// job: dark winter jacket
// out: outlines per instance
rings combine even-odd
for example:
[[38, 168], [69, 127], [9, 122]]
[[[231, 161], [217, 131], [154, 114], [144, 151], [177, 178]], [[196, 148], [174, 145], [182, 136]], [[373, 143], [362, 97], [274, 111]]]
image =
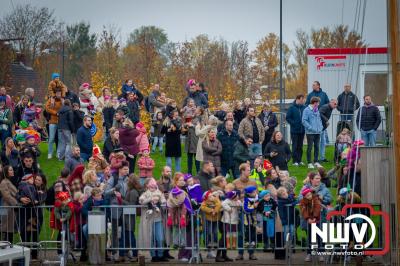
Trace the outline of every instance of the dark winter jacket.
[[292, 105], [289, 108], [286, 115], [286, 120], [290, 125], [290, 133], [293, 134], [304, 134], [305, 132], [304, 125], [303, 127], [302, 120], [302, 115], [305, 108], [305, 105], [300, 105], [298, 104], [294, 101]]
[[64, 104], [58, 112], [58, 118], [59, 116], [58, 125], [58, 129], [68, 130], [72, 132], [74, 128], [74, 117], [72, 108], [69, 106], [65, 106]]
[[17, 123], [18, 124], [22, 119], [24, 111], [27, 106], [21, 105], [23, 104], [17, 104], [15, 108], [13, 113], [13, 117], [14, 123]]
[[139, 102], [137, 101], [127, 101], [127, 106], [129, 110], [128, 117], [134, 124], [138, 123], [140, 120], [140, 115]]
[[125, 153], [132, 155], [137, 155], [139, 152], [139, 145], [136, 140], [137, 136], [139, 135], [139, 131], [135, 128], [134, 128], [123, 127], [118, 129], [120, 134], [119, 139], [121, 148], [123, 149]]
[[73, 123], [74, 127], [72, 133], [77, 133], [78, 129], [83, 125], [84, 112], [80, 110], [73, 110]]
[[116, 109], [112, 106], [110, 107], [104, 107], [102, 112], [103, 114], [104, 121], [104, 125], [106, 129], [107, 130], [108, 130], [112, 127], [114, 118], [114, 113], [115, 115]]
[[219, 140], [217, 138], [213, 141], [206, 139], [204, 139], [202, 144], [203, 152], [203, 157], [204, 161], [208, 161], [212, 162], [214, 166], [218, 173], [220, 173], [221, 163], [221, 159], [220, 157], [222, 153], [222, 146]]
[[79, 97], [74, 93], [75, 92], [70, 91], [66, 92], [65, 97], [65, 99], [69, 99], [71, 103], [71, 105], [75, 103], [79, 103], [78, 104], [80, 103]]
[[234, 159], [233, 161], [232, 159], [232, 155], [234, 154], [236, 142], [240, 139], [238, 134], [234, 129], [231, 134], [228, 134], [227, 130], [225, 128], [220, 132], [218, 133], [217, 137], [218, 139], [221, 143], [222, 147], [221, 162], [221, 166], [227, 169], [230, 167], [235, 165]]
[[161, 132], [163, 125], [163, 121], [161, 120], [153, 120], [152, 127], [153, 125], [154, 130], [153, 137], [162, 137], [165, 135], [161, 133]]
[[[291, 151], [289, 145], [283, 140], [281, 140], [278, 144], [274, 141], [269, 142], [266, 146], [264, 152], [264, 156], [269, 159], [271, 163], [272, 163], [274, 168], [278, 166], [280, 170], [288, 170], [288, 166], [287, 164], [290, 159], [291, 155]], [[277, 156], [271, 157], [271, 152], [276, 152]]]
[[[377, 106], [376, 106], [372, 104], [369, 106], [365, 105], [361, 107], [357, 115], [357, 120], [356, 122], [358, 127], [363, 131], [376, 130], [378, 129], [381, 122], [381, 117], [380, 112]], [[361, 126], [360, 123], [360, 112], [361, 114]]]
[[34, 165], [30, 168], [25, 167], [25, 166], [22, 161], [21, 163], [16, 170], [13, 180], [12, 178], [11, 181], [14, 185], [14, 186], [18, 188], [18, 187], [21, 182], [23, 176], [29, 174], [44, 176], [42, 171], [36, 166], [38, 165], [32, 164]]
[[3, 166], [8, 165], [12, 166], [14, 169], [15, 170], [19, 163], [19, 159], [20, 159], [18, 150], [14, 148], [11, 152], [9, 156], [6, 155], [6, 151], [4, 147], [3, 148], [1, 154], [1, 162]]
[[140, 104], [143, 101], [144, 97], [142, 93], [136, 88], [134, 84], [131, 85], [133, 86], [129, 86], [126, 84], [125, 83], [122, 87], [122, 96], [125, 98], [127, 98], [127, 93], [130, 92], [135, 93], [138, 98], [137, 100]]
[[271, 111], [267, 113], [267, 123], [265, 123], [266, 118], [265, 120], [266, 113], [263, 110], [258, 116], [262, 123], [264, 127], [268, 126], [269, 128], [266, 132], [265, 130], [265, 134], [269, 134], [271, 135], [275, 130], [278, 124], [278, 120], [275, 114]]
[[353, 92], [345, 93], [347, 92], [343, 92], [338, 96], [337, 101], [338, 101], [337, 110], [342, 114], [354, 114], [354, 111], [358, 109], [360, 107], [360, 103], [358, 98]]
[[245, 161], [250, 161], [249, 149], [244, 139], [239, 139], [241, 140], [237, 141], [234, 147], [233, 159], [237, 168], [238, 166], [239, 168], [240, 164], [247, 162]]
[[325, 92], [324, 92], [321, 87], [320, 90], [318, 92], [314, 91], [314, 90], [307, 95], [307, 97], [305, 105], [308, 106], [310, 103], [312, 97], [316, 97], [320, 98], [320, 103], [319, 107], [320, 107], [328, 103], [329, 103], [329, 98]]
[[108, 161], [106, 162], [110, 163], [110, 159], [109, 158], [111, 153], [114, 152], [115, 149], [120, 148], [120, 147], [119, 143], [114, 144], [111, 139], [111, 137], [107, 137], [104, 143], [103, 150], [102, 154], [103, 152], [104, 158]]
[[293, 225], [295, 222], [295, 207], [297, 203], [297, 201], [292, 194], [287, 199], [281, 198], [278, 197], [278, 209], [281, 222], [283, 226], [289, 225]]
[[90, 132], [90, 128], [86, 128], [85, 126], [82, 126], [78, 129], [77, 134], [77, 143], [80, 148], [82, 154], [83, 153], [90, 155], [88, 156], [90, 157], [92, 156], [93, 144], [93, 142], [92, 137]]
[[196, 177], [200, 182], [200, 183], [202, 190], [202, 191], [206, 191], [210, 190], [212, 186], [210, 181], [214, 176], [207, 173], [202, 170], [201, 170]]
[[246, 117], [246, 113], [245, 110], [241, 109], [236, 109], [232, 112], [234, 112], [234, 119], [238, 125], [241, 121]]
[[177, 127], [175, 131], [171, 131], [167, 132], [170, 127], [163, 125], [161, 132], [163, 134], [165, 134], [165, 156], [168, 157], [181, 157], [181, 142], [180, 138], [181, 134], [181, 128]]
[[204, 94], [198, 91], [193, 92], [195, 93], [189, 93], [189, 94], [184, 100], [182, 105], [183, 107], [187, 105], [188, 101], [190, 98], [193, 99], [197, 107], [209, 108], [208, 107], [208, 101]]
[[329, 103], [322, 106], [321, 106], [319, 110], [323, 127], [323, 131], [324, 130], [328, 127], [328, 123], [331, 116], [333, 110]]

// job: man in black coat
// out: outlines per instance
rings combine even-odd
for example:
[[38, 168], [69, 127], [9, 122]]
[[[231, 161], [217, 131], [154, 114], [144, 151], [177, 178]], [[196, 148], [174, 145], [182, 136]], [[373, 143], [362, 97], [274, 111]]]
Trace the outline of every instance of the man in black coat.
[[264, 151], [266, 146], [271, 140], [271, 138], [275, 130], [275, 129], [278, 125], [278, 120], [275, 114], [275, 113], [272, 112], [271, 107], [269, 102], [265, 102], [263, 105], [263, 109], [259, 116], [258, 116], [262, 123], [264, 127], [265, 131], [265, 136], [264, 140], [262, 144], [262, 151]]
[[360, 109], [357, 115], [357, 125], [361, 132], [361, 137], [365, 144], [365, 146], [376, 146], [376, 132], [381, 122], [381, 116], [378, 107], [373, 104], [372, 100], [370, 95], [365, 95], [364, 100], [365, 104]]
[[354, 112], [360, 107], [360, 103], [358, 98], [351, 90], [351, 85], [349, 84], [345, 84], [344, 89], [344, 91], [338, 96], [337, 101], [338, 101], [337, 108], [341, 115], [340, 118], [341, 121], [352, 121], [353, 119]]
[[326, 130], [329, 125], [329, 120], [331, 116], [332, 112], [337, 106], [337, 100], [333, 99], [331, 99], [329, 103], [322, 106], [321, 106], [319, 110], [322, 122], [323, 128], [320, 139], [320, 147], [319, 158], [320, 162], [325, 162], [329, 161], [325, 158], [325, 147], [328, 142], [327, 130]]
[[234, 152], [235, 144], [240, 138], [236, 130], [234, 130], [233, 121], [227, 120], [225, 123], [225, 128], [220, 131], [217, 136], [218, 140], [220, 141], [222, 146], [221, 163], [221, 175], [224, 176], [231, 171], [231, 175], [236, 178], [239, 176], [239, 171], [236, 169], [234, 160], [232, 160], [232, 156]]
[[75, 103], [78, 103], [79, 105], [80, 101], [79, 98], [75, 93], [71, 91], [66, 87], [65, 86], [66, 90], [65, 99], [69, 99], [71, 103], [71, 105]]
[[57, 149], [57, 153], [59, 157], [58, 160], [63, 160], [71, 154], [71, 139], [72, 133], [74, 129], [74, 115], [73, 111], [71, 107], [71, 103], [69, 99], [65, 99], [62, 107], [58, 112], [58, 137], [59, 143]]
[[204, 161], [202, 166], [202, 170], [200, 171], [196, 177], [199, 181], [203, 192], [207, 191], [211, 189], [211, 185], [210, 180], [215, 177], [215, 169], [213, 163], [209, 161]]
[[304, 165], [303, 161], [302, 163], [303, 146], [305, 131], [304, 127], [302, 123], [302, 115], [305, 108], [304, 101], [304, 95], [298, 94], [293, 104], [289, 108], [286, 115], [286, 120], [290, 126], [290, 131], [292, 143], [292, 151], [293, 165], [295, 166]]

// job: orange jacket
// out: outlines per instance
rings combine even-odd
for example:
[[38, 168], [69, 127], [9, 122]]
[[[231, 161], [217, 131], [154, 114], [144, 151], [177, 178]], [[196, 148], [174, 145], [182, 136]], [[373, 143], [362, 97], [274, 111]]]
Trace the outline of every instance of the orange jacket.
[[51, 99], [49, 99], [46, 104], [46, 112], [50, 114], [50, 117], [49, 124], [58, 124], [58, 112], [61, 108], [62, 107], [62, 103], [61, 99], [55, 99], [54, 101], [54, 105], [51, 104]]

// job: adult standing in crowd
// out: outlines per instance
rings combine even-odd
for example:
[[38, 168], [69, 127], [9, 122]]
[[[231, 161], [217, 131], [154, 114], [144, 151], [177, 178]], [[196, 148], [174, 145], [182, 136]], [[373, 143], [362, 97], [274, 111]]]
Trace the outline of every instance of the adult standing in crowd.
[[123, 123], [121, 128], [118, 129], [119, 133], [119, 140], [121, 148], [122, 148], [127, 156], [127, 160], [129, 163], [129, 173], [134, 173], [136, 161], [136, 157], [139, 152], [139, 144], [136, 139], [139, 134], [139, 132], [135, 127], [133, 123], [133, 122], [128, 119], [125, 119]]
[[155, 84], [151, 93], [149, 94], [148, 99], [150, 106], [150, 113], [152, 118], [154, 115], [154, 108], [156, 108], [163, 109], [165, 106], [165, 104], [157, 99], [161, 96], [160, 90], [160, 86], [159, 84]]
[[57, 132], [58, 122], [59, 117], [58, 116], [58, 112], [61, 108], [64, 100], [61, 97], [61, 90], [57, 90], [55, 94], [55, 97], [52, 97], [47, 101], [46, 106], [46, 112], [50, 115], [50, 119], [48, 123], [49, 125], [49, 130], [48, 151], [48, 159], [52, 159], [53, 155], [53, 146]]
[[370, 95], [364, 95], [364, 104], [358, 112], [356, 121], [357, 125], [361, 132], [361, 137], [365, 144], [365, 146], [376, 146], [376, 138], [377, 130], [381, 122], [381, 116], [378, 107], [373, 104], [372, 100]]
[[76, 145], [72, 147], [71, 152], [71, 156], [65, 160], [65, 163], [64, 168], [68, 169], [69, 173], [72, 174], [76, 167], [79, 165], [84, 163], [84, 160], [81, 158], [80, 153], [80, 147]]
[[7, 91], [5, 86], [0, 86], [0, 96], [5, 96], [6, 98], [6, 104], [7, 108], [9, 108], [13, 113], [14, 109], [14, 103], [10, 95], [7, 94]]
[[251, 136], [245, 136], [245, 138], [240, 138], [236, 143], [234, 147], [233, 159], [235, 163], [235, 168], [239, 169], [239, 166], [244, 163], [250, 162], [251, 159], [249, 150], [251, 145], [252, 145], [253, 141]]
[[11, 180], [14, 179], [14, 170], [11, 166], [7, 165], [3, 169], [0, 177], [0, 195], [1, 199], [0, 214], [0, 223], [1, 241], [7, 241], [13, 243], [13, 239], [15, 223], [15, 217], [13, 208], [3, 208], [10, 206], [18, 206], [17, 196], [18, 190], [14, 185]]
[[329, 98], [325, 92], [324, 92], [320, 86], [320, 82], [318, 81], [314, 81], [312, 86], [313, 90], [313, 91], [308, 94], [307, 97], [305, 105], [308, 106], [311, 102], [312, 97], [318, 97], [320, 100], [320, 106], [322, 106], [328, 103], [329, 103]]
[[26, 88], [25, 91], [25, 95], [27, 95], [29, 99], [29, 102], [34, 103], [35, 103], [35, 90], [32, 88]]
[[207, 132], [212, 128], [217, 128], [218, 123], [218, 119], [215, 116], [211, 115], [207, 120], [207, 117], [204, 109], [202, 108], [198, 108], [198, 112], [197, 117], [199, 120], [195, 128], [195, 132], [198, 139], [197, 149], [196, 156], [196, 160], [200, 162], [203, 162], [203, 151], [202, 144], [207, 135]]
[[12, 110], [7, 107], [6, 102], [6, 96], [0, 96], [0, 135], [1, 145], [4, 146], [5, 144], [5, 140], [9, 137], [11, 137], [11, 131], [13, 123], [12, 112]]
[[66, 99], [70, 100], [71, 104], [71, 107], [74, 103], [79, 104], [79, 98], [76, 93], [75, 93], [67, 88], [67, 86], [65, 86], [66, 93], [65, 94], [65, 99]]
[[232, 158], [234, 151], [236, 142], [239, 141], [239, 137], [238, 133], [234, 129], [234, 121], [230, 120], [225, 120], [225, 127], [218, 133], [217, 137], [220, 142], [222, 146], [221, 163], [221, 175], [226, 177], [226, 174], [230, 173], [230, 175], [236, 178], [239, 175], [238, 170], [235, 166], [235, 162]]
[[325, 157], [325, 148], [328, 143], [328, 135], [327, 128], [329, 125], [329, 121], [331, 117], [332, 112], [337, 106], [337, 100], [335, 99], [331, 99], [329, 103], [322, 106], [321, 106], [319, 110], [323, 127], [323, 130], [320, 137], [320, 142], [319, 161], [322, 162], [328, 162], [328, 161]]
[[286, 115], [286, 120], [290, 126], [290, 131], [292, 143], [292, 158], [294, 166], [303, 165], [302, 159], [303, 149], [303, 143], [305, 134], [305, 130], [302, 122], [302, 118], [303, 112], [305, 108], [304, 101], [304, 95], [298, 94], [293, 104], [289, 108]]
[[220, 132], [224, 130], [226, 126], [226, 122], [229, 121], [231, 121], [233, 124], [233, 130], [237, 132], [238, 132], [239, 125], [234, 118], [234, 113], [232, 111], [228, 111], [225, 116], [223, 123], [220, 123], [217, 128], [218, 132]]
[[84, 161], [88, 161], [91, 156], [92, 156], [93, 146], [93, 141], [91, 133], [92, 119], [90, 116], [85, 116], [83, 121], [83, 125], [78, 129], [77, 134], [77, 143], [80, 148], [80, 152], [81, 156]]
[[198, 173], [200, 169], [200, 162], [196, 160], [196, 155], [198, 143], [198, 138], [196, 135], [195, 131], [195, 127], [198, 122], [198, 118], [195, 117], [194, 119], [185, 123], [182, 128], [182, 134], [186, 136], [185, 139], [185, 151], [187, 154], [187, 173], [193, 174], [192, 173], [193, 166], [193, 162], [194, 160], [196, 171], [196, 173]]
[[178, 115], [178, 111], [174, 109], [166, 119], [165, 119], [161, 133], [165, 134], [165, 153], [167, 165], [172, 168], [172, 157], [175, 161], [175, 172], [180, 172], [181, 168], [181, 158], [182, 154], [181, 149], [181, 141], [180, 136], [181, 138], [182, 123]]
[[114, 116], [119, 106], [118, 96], [113, 96], [112, 97], [110, 100], [106, 100], [105, 102], [105, 106], [102, 111], [103, 117], [103, 124], [105, 129], [105, 133], [104, 135], [106, 139], [109, 135], [110, 134], [109, 131], [113, 124]]
[[13, 116], [15, 126], [18, 127], [20, 121], [22, 121], [23, 115], [25, 108], [27, 108], [29, 103], [29, 98], [27, 95], [23, 95], [20, 100], [17, 104], [14, 109]]
[[182, 107], [185, 107], [190, 99], [192, 99], [194, 100], [197, 107], [201, 107], [205, 109], [208, 108], [208, 101], [197, 85], [194, 80], [189, 80], [189, 90], [187, 98], [186, 96], [183, 102]]
[[270, 142], [267, 145], [264, 152], [264, 156], [268, 158], [271, 162], [274, 168], [278, 167], [280, 171], [281, 170], [288, 170], [288, 161], [290, 160], [291, 154], [290, 148], [289, 146], [283, 138], [283, 134], [279, 131], [275, 131]]
[[263, 142], [262, 143], [262, 151], [264, 151], [266, 146], [271, 140], [271, 138], [275, 130], [275, 129], [278, 125], [278, 120], [274, 112], [272, 112], [271, 106], [269, 102], [267, 100], [263, 105], [263, 109], [259, 116], [258, 116], [264, 127], [265, 133], [265, 137]]
[[[321, 117], [318, 108], [320, 102], [320, 98], [314, 96], [311, 100], [309, 105], [304, 109], [302, 119], [302, 123], [305, 129], [307, 140], [307, 156], [308, 168], [313, 169], [315, 164], [318, 168], [322, 166], [318, 163], [319, 153], [319, 148], [320, 136], [323, 129]], [[311, 158], [311, 153], [314, 146], [314, 166], [312, 163]]]
[[200, 171], [196, 177], [199, 181], [202, 189], [202, 191], [207, 191], [211, 189], [211, 182], [210, 182], [215, 176], [215, 169], [213, 163], [209, 161], [204, 161], [202, 166], [202, 170]]
[[59, 160], [63, 160], [70, 156], [71, 148], [72, 132], [74, 128], [73, 119], [73, 111], [71, 107], [71, 103], [69, 99], [65, 99], [62, 107], [58, 112], [58, 138], [59, 142], [57, 152]]
[[215, 170], [217, 176], [221, 173], [221, 161], [220, 157], [222, 153], [222, 146], [219, 140], [216, 137], [217, 131], [214, 127], [214, 129], [210, 129], [207, 136], [202, 145], [204, 154], [203, 155], [205, 161], [210, 161], [213, 163]]
[[340, 113], [340, 120], [343, 121], [353, 121], [353, 116], [355, 111], [360, 107], [360, 103], [358, 98], [351, 90], [351, 85], [349, 84], [345, 84], [344, 87], [344, 91], [338, 96], [337, 101], [337, 109]]
[[109, 136], [106, 139], [104, 143], [103, 150], [103, 152], [102, 152], [106, 160], [110, 163], [110, 156], [113, 151], [119, 148], [120, 148], [119, 135], [120, 134], [119, 130], [115, 128], [112, 128], [111, 127]]
[[262, 155], [262, 144], [264, 140], [265, 136], [265, 132], [264, 127], [261, 121], [256, 115], [254, 107], [249, 107], [247, 112], [247, 116], [240, 122], [238, 133], [241, 138], [245, 138], [245, 136], [251, 136], [253, 141], [253, 143], [250, 147], [250, 153], [256, 156]]
[[8, 137], [5, 141], [5, 145], [2, 147], [1, 156], [1, 161], [3, 166], [6, 165], [11, 165], [15, 170], [18, 166], [20, 158], [19, 157], [19, 152], [15, 146], [15, 145], [14, 141], [12, 137]]

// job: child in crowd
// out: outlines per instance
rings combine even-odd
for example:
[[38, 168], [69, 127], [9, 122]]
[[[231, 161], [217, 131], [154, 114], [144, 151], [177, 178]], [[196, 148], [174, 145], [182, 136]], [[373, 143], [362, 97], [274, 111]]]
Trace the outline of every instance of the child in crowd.
[[163, 193], [158, 189], [157, 183], [154, 178], [149, 178], [146, 182], [145, 186], [146, 190], [139, 198], [139, 204], [147, 206], [147, 210], [145, 214], [141, 218], [140, 225], [139, 246], [143, 248], [149, 248], [147, 247], [155, 248], [150, 251], [152, 258], [152, 262], [156, 262], [169, 261], [163, 255], [162, 245], [163, 247], [164, 237], [162, 219], [161, 205], [167, 203]]
[[351, 131], [347, 128], [343, 128], [343, 129], [337, 137], [336, 141], [337, 143], [337, 151], [339, 154], [345, 149], [351, 146], [352, 142]]
[[189, 197], [191, 200], [192, 205], [193, 209], [198, 210], [196, 209], [200, 208], [201, 202], [202, 204], [203, 192], [201, 186], [199, 183], [195, 183], [193, 176], [190, 174], [185, 174], [184, 177], [184, 179], [187, 185], [187, 189]]
[[[300, 203], [300, 209], [301, 215], [307, 225], [305, 229], [307, 229], [308, 242], [311, 247], [311, 224], [315, 223], [319, 223], [321, 216], [321, 202], [318, 195], [314, 193], [314, 191], [310, 188], [304, 188], [301, 193], [303, 197]], [[305, 259], [306, 263], [311, 261], [311, 248], [307, 249], [307, 250], [307, 255]]]
[[245, 247], [249, 247], [251, 249], [255, 248], [256, 234], [256, 229], [257, 221], [256, 212], [258, 203], [257, 186], [249, 186], [244, 189], [245, 194], [243, 206], [245, 217], [244, 216], [245, 234]]
[[225, 186], [224, 190], [225, 194], [226, 194], [235, 190], [235, 186], [231, 183], [229, 183]]
[[263, 220], [263, 230], [264, 250], [266, 250], [269, 248], [274, 248], [275, 242], [275, 215], [277, 207], [277, 203], [271, 196], [271, 192], [268, 190], [262, 190], [259, 195], [259, 203], [257, 207], [257, 211], [262, 214]]
[[162, 128], [163, 126], [163, 122], [164, 118], [162, 112], [157, 112], [153, 121], [152, 125], [154, 130], [153, 135], [153, 141], [152, 150], [153, 154], [155, 152], [157, 147], [159, 147], [159, 152], [162, 153], [163, 151], [163, 140], [164, 134], [161, 133]]
[[33, 174], [27, 174], [22, 177], [21, 182], [18, 187], [17, 199], [26, 198], [30, 199], [30, 205], [34, 206], [38, 204], [39, 200], [38, 199], [38, 194], [34, 185], [34, 178]]
[[140, 180], [140, 184], [143, 186], [147, 178], [152, 178], [153, 176], [153, 170], [155, 166], [155, 162], [154, 161], [149, 155], [149, 148], [146, 148], [141, 151], [142, 155], [138, 161], [139, 172]]
[[178, 247], [184, 248], [186, 244], [186, 216], [187, 212], [193, 210], [188, 196], [185, 191], [175, 186], [170, 192], [167, 203], [168, 211], [167, 226], [172, 227], [173, 241], [173, 246]]
[[283, 235], [286, 236], [288, 232], [290, 234], [293, 240], [294, 238], [294, 234], [295, 212], [295, 207], [297, 203], [297, 201], [294, 195], [289, 195], [289, 194], [286, 188], [282, 186], [282, 187], [278, 188], [277, 193], [278, 210], [281, 221], [283, 227], [284, 233]]
[[52, 73], [51, 80], [48, 85], [48, 93], [49, 97], [55, 97], [56, 91], [59, 90], [61, 91], [61, 97], [64, 98], [66, 94], [67, 90], [66, 86], [63, 83], [60, 79], [60, 74], [58, 73]]
[[25, 157], [28, 153], [32, 155], [34, 159], [34, 163], [37, 167], [38, 161], [38, 159], [41, 153], [36, 141], [35, 137], [32, 135], [28, 135], [24, 138], [26, 139], [25, 143], [21, 146], [19, 154], [20, 153], [21, 158]]
[[181, 109], [181, 114], [182, 112], [183, 117], [185, 120], [185, 122], [189, 122], [194, 118], [196, 111], [196, 107], [197, 109], [194, 99], [190, 99], [187, 101], [187, 105]]
[[[82, 248], [83, 241], [82, 236], [83, 232], [82, 231], [82, 226], [87, 223], [82, 218], [82, 213], [81, 213], [84, 201], [85, 201], [85, 197], [83, 193], [79, 191], [73, 194], [73, 199], [72, 203], [73, 211], [73, 217], [72, 217], [75, 227], [74, 231], [75, 233], [75, 243], [74, 247], [77, 248]], [[86, 257], [86, 253], [82, 253], [81, 257], [84, 256]], [[86, 259], [81, 258], [81, 261], [85, 261]]]
[[296, 177], [290, 177], [290, 178], [282, 183], [282, 186], [285, 187], [289, 195], [295, 196], [295, 194], [294, 190], [296, 186], [297, 182], [297, 181]]
[[139, 131], [139, 135], [137, 136], [136, 141], [138, 143], [139, 147], [140, 155], [142, 151], [146, 149], [149, 149], [149, 142], [148, 137], [146, 133], [146, 129], [143, 123], [142, 122], [138, 122], [135, 126], [138, 131]]
[[237, 236], [236, 236], [239, 219], [239, 209], [241, 206], [241, 202], [239, 199], [239, 195], [237, 191], [231, 190], [225, 194], [225, 199], [222, 203], [223, 214], [221, 222], [224, 224], [224, 229], [226, 233], [226, 249], [236, 249], [237, 245]]
[[217, 192], [213, 192], [209, 190], [209, 191], [205, 192], [203, 197], [203, 201], [201, 204], [201, 210], [205, 215], [205, 223], [206, 243], [208, 250], [207, 258], [215, 258], [216, 256], [215, 252], [212, 251], [213, 248], [217, 248], [218, 244], [217, 245], [218, 239], [218, 223], [221, 217], [221, 203]]
[[127, 160], [123, 150], [120, 148], [116, 149], [110, 154], [110, 160], [111, 174], [117, 173], [119, 168], [121, 167], [122, 163], [123, 162]]

